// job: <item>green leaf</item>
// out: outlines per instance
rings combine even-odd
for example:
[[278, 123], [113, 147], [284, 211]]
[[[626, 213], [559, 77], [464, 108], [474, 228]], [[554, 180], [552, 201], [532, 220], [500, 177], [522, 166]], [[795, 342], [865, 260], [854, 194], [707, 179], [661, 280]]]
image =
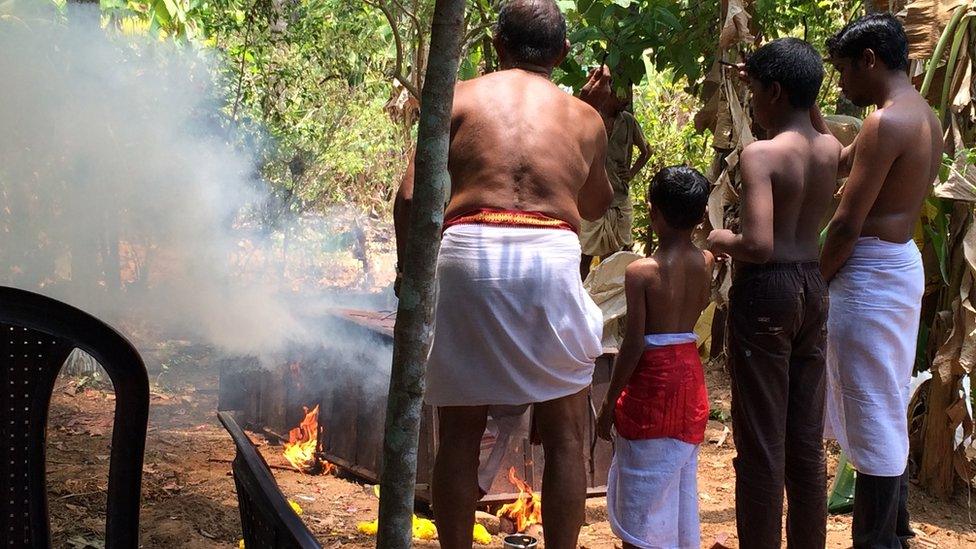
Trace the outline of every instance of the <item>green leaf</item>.
[[571, 44], [586, 44], [604, 37], [603, 33], [600, 28], [593, 26], [587, 26], [569, 33], [568, 38]]

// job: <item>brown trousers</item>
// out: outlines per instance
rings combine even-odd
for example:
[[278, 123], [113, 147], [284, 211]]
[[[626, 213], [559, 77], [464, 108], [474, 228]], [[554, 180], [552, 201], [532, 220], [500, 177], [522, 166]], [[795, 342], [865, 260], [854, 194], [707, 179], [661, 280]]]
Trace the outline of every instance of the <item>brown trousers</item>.
[[817, 262], [737, 266], [730, 294], [729, 331], [733, 434], [737, 452], [734, 464], [736, 475], [736, 520], [740, 547], [751, 549], [777, 549], [781, 547], [781, 521], [785, 489], [789, 504], [786, 524], [787, 546], [791, 548], [824, 548], [826, 539], [826, 471], [823, 441], [824, 418], [826, 321], [828, 310], [828, 292]]

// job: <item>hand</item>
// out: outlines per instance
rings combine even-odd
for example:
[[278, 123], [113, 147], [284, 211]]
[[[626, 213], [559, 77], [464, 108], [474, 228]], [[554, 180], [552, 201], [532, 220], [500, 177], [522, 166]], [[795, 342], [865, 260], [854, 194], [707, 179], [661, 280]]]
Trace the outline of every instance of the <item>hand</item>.
[[610, 70], [605, 64], [590, 71], [588, 82], [583, 87], [580, 92], [580, 99], [593, 107], [605, 117], [609, 115], [610, 100], [612, 95]]
[[707, 238], [706, 248], [715, 254], [717, 258], [722, 255], [727, 255], [728, 247], [729, 243], [735, 238], [735, 234], [731, 231], [727, 229], [716, 229], [711, 231]]
[[730, 72], [734, 71], [740, 80], [744, 83], [748, 84], [749, 78], [745, 67], [745, 63], [739, 63], [733, 64], [722, 61], [723, 69]]
[[612, 428], [614, 417], [614, 407], [612, 406], [604, 405], [602, 408], [597, 420], [596, 432], [598, 437], [605, 440], [610, 441], [612, 440]]

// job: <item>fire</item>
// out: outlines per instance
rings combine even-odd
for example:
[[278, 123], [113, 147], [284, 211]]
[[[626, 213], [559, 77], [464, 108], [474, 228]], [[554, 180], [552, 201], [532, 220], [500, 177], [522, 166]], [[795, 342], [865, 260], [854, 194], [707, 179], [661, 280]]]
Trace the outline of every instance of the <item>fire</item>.
[[530, 525], [542, 523], [542, 503], [540, 495], [535, 493], [529, 485], [517, 477], [515, 467], [511, 467], [509, 471], [509, 481], [518, 488], [519, 493], [515, 502], [503, 505], [497, 513], [497, 517], [504, 517], [514, 522], [518, 532], [524, 532]]
[[284, 444], [284, 457], [300, 472], [319, 472], [321, 466], [323, 472], [328, 473], [334, 470], [334, 466], [330, 463], [319, 460], [317, 455], [318, 437], [318, 420], [319, 406], [317, 405], [310, 411], [304, 407], [306, 414], [299, 426], [289, 431], [289, 442]]

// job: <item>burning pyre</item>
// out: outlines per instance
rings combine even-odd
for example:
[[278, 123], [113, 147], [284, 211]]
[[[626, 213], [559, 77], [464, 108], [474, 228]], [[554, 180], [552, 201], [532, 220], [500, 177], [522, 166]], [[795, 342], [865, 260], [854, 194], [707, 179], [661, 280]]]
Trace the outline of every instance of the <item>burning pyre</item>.
[[336, 469], [334, 465], [324, 460], [320, 460], [317, 453], [319, 424], [318, 420], [319, 406], [317, 405], [310, 411], [305, 407], [305, 416], [298, 426], [289, 431], [289, 441], [284, 444], [284, 456], [295, 469], [306, 474], [330, 473]]
[[542, 505], [541, 496], [535, 493], [530, 486], [516, 475], [515, 467], [510, 467], [508, 478], [511, 483], [518, 488], [519, 493], [515, 502], [503, 505], [497, 512], [498, 518], [505, 518], [514, 523], [517, 532], [525, 532], [530, 526], [542, 523]]

